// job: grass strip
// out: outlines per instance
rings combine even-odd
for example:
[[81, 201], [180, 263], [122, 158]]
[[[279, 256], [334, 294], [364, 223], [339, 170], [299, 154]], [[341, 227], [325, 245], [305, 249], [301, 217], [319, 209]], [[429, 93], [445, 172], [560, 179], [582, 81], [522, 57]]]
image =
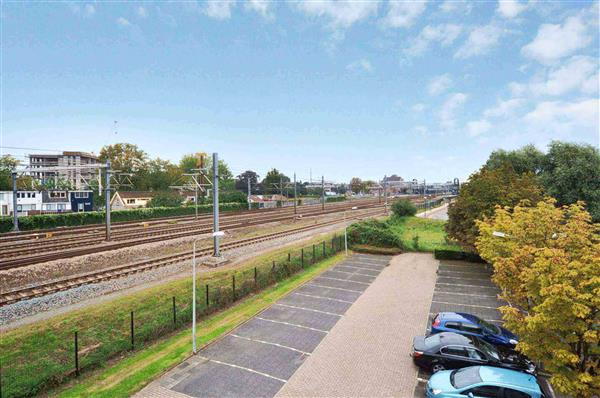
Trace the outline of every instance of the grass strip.
[[391, 231], [400, 238], [404, 249], [408, 251], [429, 252], [436, 250], [445, 250], [460, 251], [461, 249], [459, 245], [447, 241], [444, 226], [447, 221], [415, 217], [391, 217], [388, 221]]
[[[127, 397], [138, 391], [155, 378], [186, 359], [191, 354], [191, 329], [187, 328], [183, 331], [128, 357], [119, 363], [95, 374], [84, 381], [79, 382], [59, 392], [55, 395], [62, 398], [87, 396], [102, 397]], [[246, 299], [234, 306], [207, 318], [198, 324], [198, 340], [201, 346], [209, 343], [222, 336], [266, 308], [285, 295], [296, 288], [332, 266], [343, 258], [343, 254], [338, 254], [318, 263], [263, 291]]]

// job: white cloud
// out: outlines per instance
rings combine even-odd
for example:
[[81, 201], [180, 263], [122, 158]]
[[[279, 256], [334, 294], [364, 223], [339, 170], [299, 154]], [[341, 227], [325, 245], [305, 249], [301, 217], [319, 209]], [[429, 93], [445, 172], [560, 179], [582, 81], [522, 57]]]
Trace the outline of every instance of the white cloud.
[[422, 136], [426, 136], [429, 135], [429, 131], [427, 127], [425, 126], [419, 125], [414, 127], [414, 132]]
[[511, 91], [512, 96], [517, 97], [522, 96], [527, 90], [527, 89], [526, 85], [519, 83], [515, 82], [511, 82], [508, 86], [510, 91]]
[[455, 54], [455, 58], [466, 58], [487, 53], [491, 48], [497, 45], [501, 36], [505, 34], [504, 30], [493, 24], [478, 26], [471, 31], [466, 41], [458, 50]]
[[561, 66], [550, 70], [547, 75], [547, 79], [540, 81], [531, 83], [530, 88], [533, 93], [537, 95], [562, 95], [570, 91], [577, 89], [587, 93], [593, 93], [598, 89], [593, 87], [594, 79], [597, 79], [598, 73], [598, 59], [587, 56], [574, 56]]
[[469, 134], [473, 137], [478, 136], [485, 133], [490, 130], [491, 126], [491, 125], [487, 120], [481, 119], [483, 120], [476, 121], [472, 121], [468, 123], [467, 124], [467, 129]]
[[131, 26], [131, 24], [128, 20], [123, 17], [119, 17], [116, 22], [117, 22], [117, 24], [124, 27], [129, 26]]
[[499, 101], [495, 107], [489, 108], [484, 111], [483, 116], [486, 118], [507, 118], [511, 116], [520, 108], [525, 104], [525, 100], [522, 98], [514, 98], [507, 100], [503, 101]]
[[441, 107], [439, 115], [441, 127], [446, 128], [453, 128], [455, 124], [455, 114], [458, 109], [465, 103], [467, 99], [467, 95], [463, 93], [455, 93], [448, 97], [448, 98]]
[[231, 9], [235, 6], [236, 0], [207, 0], [204, 8], [202, 11], [205, 15], [218, 20], [223, 20], [231, 18]]
[[329, 20], [329, 27], [333, 29], [348, 28], [355, 23], [367, 18], [373, 14], [377, 14], [378, 1], [344, 1], [322, 0], [317, 0], [313, 1], [301, 1], [293, 3], [297, 9], [307, 15], [313, 17], [324, 18]]
[[422, 103], [417, 103], [411, 107], [412, 111], [417, 112], [421, 112], [427, 107]]
[[417, 18], [422, 14], [425, 9], [427, 4], [426, 0], [413, 1], [393, 0], [389, 0], [389, 9], [387, 15], [381, 20], [384, 26], [392, 28], [407, 28], [413, 25]]
[[274, 14], [271, 9], [272, 2], [269, 0], [247, 0], [245, 4], [245, 8], [256, 12], [266, 19], [270, 20], [274, 18]]
[[462, 26], [454, 24], [441, 24], [443, 25], [431, 26], [432, 25], [425, 26], [418, 36], [412, 41], [412, 45], [404, 50], [404, 53], [409, 56], [415, 56], [423, 54], [432, 42], [439, 42], [444, 47], [448, 46], [453, 43], [455, 39], [459, 36], [462, 30]]
[[499, 0], [498, 5], [497, 12], [502, 16], [510, 19], [515, 17], [526, 9], [526, 5], [522, 4], [517, 0]]
[[445, 0], [439, 7], [442, 11], [448, 13], [458, 11], [462, 11], [465, 15], [471, 12], [473, 5], [473, 3], [466, 1], [449, 0]]
[[429, 94], [435, 96], [440, 94], [448, 90], [452, 86], [453, 82], [449, 74], [445, 74], [439, 76], [433, 77], [430, 81], [427, 88]]
[[350, 71], [357, 72], [358, 72], [362, 71], [371, 73], [373, 69], [372, 65], [369, 60], [365, 59], [360, 59], [360, 60], [352, 62], [346, 66], [346, 69]]
[[145, 7], [141, 6], [139, 6], [138, 8], [137, 6], [136, 12], [137, 16], [141, 18], [146, 18], [148, 17], [148, 13]]
[[86, 4], [83, 8], [80, 4], [74, 3], [68, 3], [68, 6], [71, 12], [76, 15], [86, 17], [91, 17], [95, 14], [96, 10], [94, 5], [90, 4]]
[[94, 15], [96, 11], [95, 7], [91, 4], [86, 4], [83, 10], [83, 15], [86, 17], [90, 17]]
[[557, 24], [545, 24], [541, 25], [534, 40], [521, 49], [521, 53], [525, 56], [546, 64], [552, 63], [559, 59], [569, 55], [575, 51], [585, 47], [590, 44], [592, 39], [584, 22], [579, 16], [574, 16], [568, 18], [563, 25]]
[[596, 98], [594, 99], [585, 99], [573, 102], [555, 101], [549, 101], [538, 103], [534, 110], [524, 116], [523, 120], [531, 125], [534, 129], [552, 132], [553, 131], [561, 132], [572, 129], [579, 126], [596, 128], [600, 125], [599, 118], [600, 101]]

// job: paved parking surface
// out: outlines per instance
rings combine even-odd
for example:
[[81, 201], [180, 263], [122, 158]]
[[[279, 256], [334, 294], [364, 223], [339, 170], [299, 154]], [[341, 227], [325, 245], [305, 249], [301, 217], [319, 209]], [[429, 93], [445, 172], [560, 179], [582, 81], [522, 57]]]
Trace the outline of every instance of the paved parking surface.
[[[497, 308], [504, 304], [496, 296], [501, 292], [491, 281], [492, 270], [490, 265], [485, 264], [471, 263], [455, 261], [442, 261], [438, 267], [437, 278], [429, 314], [430, 320], [424, 333], [429, 333], [431, 321], [437, 313], [447, 311], [471, 313], [497, 325], [502, 325], [501, 315]], [[429, 377], [427, 372], [419, 370], [417, 386], [414, 393], [414, 397], [424, 397], [424, 387]]]
[[199, 353], [151, 384], [136, 395], [140, 397], [273, 397], [311, 354], [352, 305], [370, 285], [389, 262], [389, 256], [354, 255], [299, 288], [233, 331], [222, 339], [202, 349]]

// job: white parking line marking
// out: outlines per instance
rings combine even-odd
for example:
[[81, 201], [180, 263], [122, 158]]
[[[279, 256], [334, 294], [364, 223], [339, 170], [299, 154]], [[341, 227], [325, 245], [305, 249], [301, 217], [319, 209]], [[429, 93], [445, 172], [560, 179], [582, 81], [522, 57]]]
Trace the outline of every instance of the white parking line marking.
[[344, 303], [353, 304], [353, 302], [351, 301], [344, 300], [331, 298], [327, 297], [313, 295], [296, 292], [294, 292], [291, 294], [298, 295], [320, 299], [324, 299], [332, 301], [340, 302]]
[[353, 268], [375, 272], [377, 273], [378, 271], [371, 268], [359, 267], [352, 265], [340, 265], [338, 266], [350, 267], [348, 268]]
[[283, 379], [258, 371], [252, 369], [237, 365], [228, 363], [221, 361], [200, 356], [200, 358], [205, 359], [208, 361], [227, 366], [243, 370], [253, 373], [261, 375], [265, 377], [270, 378], [286, 384], [287, 380]]
[[456, 279], [463, 280], [467, 279], [476, 280], [489, 280], [489, 278], [481, 277], [483, 278], [472, 278], [458, 277], [454, 277], [442, 275], [438, 275], [438, 278]]
[[354, 272], [350, 272], [335, 270], [336, 269], [333, 269], [333, 268], [326, 272], [334, 272], [348, 274], [353, 275], [355, 274]]
[[333, 280], [347, 282], [351, 282], [360, 284], [365, 285], [370, 285], [370, 283], [361, 282], [350, 280], [335, 278], [327, 277], [321, 275], [315, 279], [319, 278]]
[[362, 291], [349, 289], [333, 287], [322, 285], [313, 282], [314, 280], [312, 281], [307, 283], [305, 286], [314, 286], [331, 289], [345, 291], [357, 293], [363, 293]]
[[339, 316], [337, 317], [342, 317], [342, 315], [320, 310], [313, 309], [284, 304], [278, 303], [276, 303], [273, 305], [286, 307], [290, 308], [297, 309], [319, 313], [330, 315]]
[[266, 341], [262, 340], [245, 337], [234, 334], [230, 334], [230, 336], [250, 341], [256, 342], [267, 345], [271, 345], [290, 350], [306, 355], [310, 355], [310, 353], [299, 350], [292, 347], [287, 346], [280, 344]]
[[437, 282], [436, 285], [458, 286], [466, 287], [470, 287], [487, 288], [499, 290], [496, 286], [489, 286], [475, 285], [471, 285], [459, 284], [449, 283]]
[[427, 383], [429, 379], [425, 379], [420, 377], [417, 377], [417, 381], [420, 382]]
[[496, 310], [499, 308], [497, 307], [484, 306], [478, 305], [466, 304], [458, 303], [454, 303], [438, 301], [432, 301], [432, 303], [446, 304], [451, 305], [457, 305], [469, 307], [474, 307], [481, 308], [492, 309]]
[[327, 334], [330, 332], [323, 330], [314, 328], [302, 325], [290, 323], [289, 322], [273, 320], [260, 317], [259, 318], [258, 316], [254, 318], [257, 319], [269, 322], [281, 324], [310, 330]]
[[435, 291], [434, 289], [434, 294], [443, 294], [460, 295], [474, 297], [489, 298], [493, 298], [497, 299], [497, 295], [485, 295], [477, 294], [463, 293], [453, 292], [449, 292]]

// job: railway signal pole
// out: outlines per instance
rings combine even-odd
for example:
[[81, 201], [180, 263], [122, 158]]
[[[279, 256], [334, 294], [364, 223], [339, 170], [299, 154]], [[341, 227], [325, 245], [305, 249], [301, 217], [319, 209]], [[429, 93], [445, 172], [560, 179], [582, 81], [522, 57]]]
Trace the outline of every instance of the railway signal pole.
[[322, 192], [321, 192], [322, 210], [326, 209], [325, 208], [325, 199], [324, 182], [324, 176], [322, 176], [321, 187]]
[[105, 203], [106, 225], [106, 241], [110, 241], [111, 237], [111, 231], [110, 198], [110, 162], [108, 159], [106, 162], [105, 185]]
[[296, 174], [295, 172], [294, 174], [294, 214], [297, 214], [297, 204], [298, 200], [297, 195]]
[[19, 230], [18, 214], [17, 201], [17, 173], [18, 172], [14, 171], [11, 174], [12, 178], [13, 198], [13, 231], [18, 232]]
[[213, 153], [213, 215], [213, 236], [214, 250], [213, 257], [220, 257], [219, 244], [219, 183], [218, 160], [218, 153]]
[[248, 206], [248, 210], [251, 210], [251, 203], [250, 199], [251, 193], [251, 184], [250, 179], [251, 178], [247, 177], [247, 196]]

